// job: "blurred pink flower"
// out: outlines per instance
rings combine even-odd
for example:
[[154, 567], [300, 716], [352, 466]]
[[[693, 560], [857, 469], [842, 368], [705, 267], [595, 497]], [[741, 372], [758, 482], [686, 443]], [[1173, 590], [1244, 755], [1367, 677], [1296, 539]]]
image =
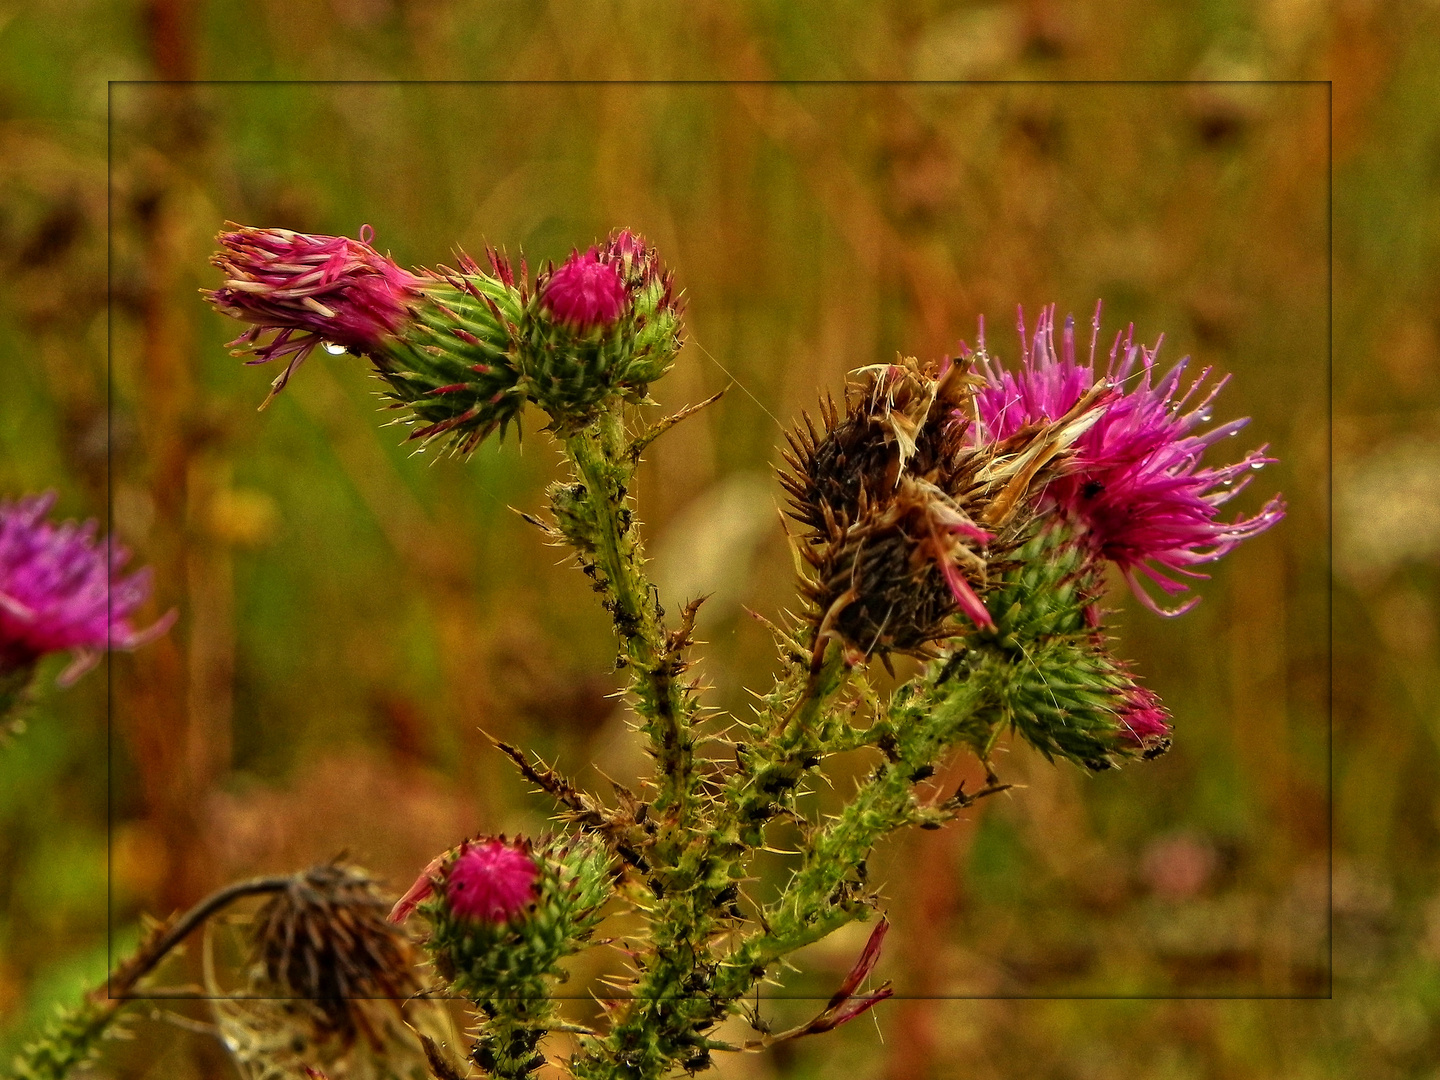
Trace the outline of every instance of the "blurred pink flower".
[[[405, 270], [370, 246], [373, 233], [368, 225], [361, 229], [360, 239], [237, 226], [216, 236], [221, 249], [210, 260], [227, 275], [221, 288], [201, 292], [220, 312], [255, 326], [230, 343], [238, 354], [248, 350], [256, 355], [252, 365], [289, 357], [287, 366], [272, 383], [271, 398], [285, 386], [291, 375], [318, 344], [329, 343], [364, 353], [377, 348], [386, 337], [396, 334], [407, 318], [407, 306], [418, 298], [423, 279]], [[260, 337], [271, 332], [274, 336], [262, 342]]]
[[70, 651], [73, 660], [58, 679], [62, 686], [71, 684], [94, 665], [106, 649], [133, 649], [163, 634], [176, 620], [173, 610], [145, 630], [135, 630], [130, 619], [151, 593], [150, 571], [146, 568], [124, 577], [115, 574], [128, 560], [128, 551], [109, 542], [96, 542], [97, 522], [53, 524], [45, 519], [56, 498], [53, 492], [16, 501], [0, 500], [0, 673], [26, 668], [48, 653]]
[[[1218, 559], [1242, 541], [1267, 530], [1284, 516], [1284, 503], [1277, 495], [1256, 514], [1228, 522], [1218, 519], [1220, 508], [1248, 485], [1252, 473], [1271, 461], [1260, 447], [1233, 464], [1214, 468], [1200, 465], [1207, 448], [1239, 431], [1249, 422], [1242, 418], [1196, 433], [1212, 416], [1212, 402], [1229, 378], [1221, 378], [1187, 411], [1182, 411], [1211, 372], [1207, 367], [1181, 392], [1187, 357], [1156, 379], [1155, 360], [1163, 336], [1152, 349], [1134, 344], [1133, 328], [1116, 339], [1103, 377], [1116, 392], [1097, 421], [1075, 442], [1074, 469], [1047, 485], [1045, 499], [1082, 530], [1084, 542], [1119, 567], [1138, 599], [1157, 614], [1179, 615], [1198, 602], [1198, 596], [1172, 610], [1165, 610], [1141, 587], [1140, 573], [1173, 596], [1189, 587], [1171, 576], [1206, 577], [1190, 568]], [[1028, 423], [1051, 421], [1067, 412], [1095, 382], [1095, 347], [1100, 325], [1100, 307], [1095, 310], [1088, 363], [1080, 365], [1075, 358], [1073, 317], [1066, 317], [1059, 355], [1054, 342], [1054, 305], [1042, 311], [1032, 339], [1027, 340], [1022, 310], [1019, 323], [1023, 353], [1020, 368], [1012, 373], [984, 355], [983, 322], [980, 339], [980, 369], [987, 382], [976, 397], [984, 438], [1001, 440]]]

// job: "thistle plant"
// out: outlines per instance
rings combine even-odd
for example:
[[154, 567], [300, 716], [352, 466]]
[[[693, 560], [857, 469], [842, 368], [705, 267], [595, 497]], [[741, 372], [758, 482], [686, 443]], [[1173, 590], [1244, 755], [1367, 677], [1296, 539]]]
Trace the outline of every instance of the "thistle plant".
[[[271, 399], [319, 344], [367, 360], [410, 439], [464, 455], [531, 409], [563, 459], [544, 512], [525, 515], [589, 577], [611, 621], [628, 704], [654, 763], [640, 787], [602, 798], [515, 745], [495, 744], [555, 804], [557, 832], [538, 839], [473, 836], [433, 859], [389, 913], [392, 925], [415, 932], [428, 959], [427, 985], [465, 999], [473, 1009], [472, 1039], [463, 1048], [424, 1040], [432, 1076], [534, 1077], [556, 1031], [576, 1037], [563, 1069], [583, 1080], [649, 1080], [706, 1069], [719, 1053], [755, 1050], [849, 1022], [890, 996], [889, 984], [866, 988], [890, 922], [881, 917], [848, 976], [815, 1019], [787, 1032], [737, 1042], [718, 1029], [795, 952], [885, 907], [866, 865], [878, 842], [905, 827], [939, 828], [1007, 785], [993, 765], [998, 744], [1017, 737], [1049, 758], [1096, 772], [1157, 757], [1171, 745], [1172, 715], [1111, 647], [1105, 604], [1106, 567], [1114, 564], [1149, 609], [1171, 616], [1144, 586], [1175, 596], [1208, 564], [1284, 516], [1278, 497], [1250, 517], [1222, 518], [1221, 510], [1268, 460], [1262, 448], [1222, 467], [1201, 464], [1204, 454], [1245, 422], [1206, 427], [1223, 379], [1204, 389], [1209, 369], [1184, 387], [1186, 360], [1159, 374], [1156, 351], [1122, 332], [1097, 368], [1098, 306], [1087, 359], [1077, 358], [1073, 318], [1057, 330], [1054, 307], [1044, 310], [1012, 367], [989, 353], [984, 337], [937, 361], [903, 357], [856, 371], [840, 401], [827, 397], [789, 433], [783, 471], [800, 613], [772, 623], [780, 671], [750, 716], [717, 715], [701, 707], [692, 636], [700, 600], [664, 606], [647, 573], [634, 484], [642, 453], [697, 407], [652, 419], [645, 389], [674, 363], [683, 343], [682, 302], [654, 247], [627, 230], [532, 276], [495, 249], [450, 268], [406, 270], [360, 240], [234, 226], [219, 235], [222, 284], [205, 295], [218, 310], [250, 325], [232, 344], [253, 363], [283, 362]], [[308, 989], [331, 1030], [347, 1024], [328, 966], [364, 969], [366, 986], [387, 985], [349, 949], [296, 949], [274, 927], [310, 926], [323, 939], [328, 918], [291, 900], [266, 916], [258, 978]], [[563, 1018], [554, 1000], [572, 955], [597, 945], [604, 918], [625, 911], [642, 928], [624, 941], [630, 969], [618, 992], [596, 987], [604, 1024], [593, 1029]], [[873, 767], [834, 816], [811, 817], [801, 797], [824, 782], [827, 761], [854, 751], [869, 752]], [[799, 840], [789, 879], [763, 904], [745, 891], [781, 824]], [[985, 785], [935, 798], [927, 782], [957, 751], [973, 755], [985, 770]], [[913, 674], [882, 694], [871, 670], [908, 656]]]

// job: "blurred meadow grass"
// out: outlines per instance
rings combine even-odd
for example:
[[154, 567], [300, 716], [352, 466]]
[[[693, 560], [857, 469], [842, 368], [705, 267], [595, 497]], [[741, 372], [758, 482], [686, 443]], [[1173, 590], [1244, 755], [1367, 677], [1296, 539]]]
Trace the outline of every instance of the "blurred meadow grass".
[[[142, 910], [162, 914], [241, 874], [292, 869], [344, 850], [400, 888], [434, 853], [475, 831], [543, 830], [548, 807], [498, 761], [478, 729], [525, 744], [603, 788], [588, 762], [625, 781], [645, 766], [615, 701], [608, 626], [584, 582], [510, 508], [536, 510], [557, 458], [538, 424], [461, 462], [412, 455], [355, 357], [315, 354], [266, 413], [255, 413], [273, 370], [243, 367], [223, 346], [238, 331], [198, 299], [222, 221], [355, 235], [364, 223], [401, 263], [433, 265], [496, 243], [538, 264], [626, 224], [657, 243], [687, 294], [690, 344], [654, 394], [670, 410], [728, 388], [725, 398], [655, 444], [638, 493], [667, 607], [706, 591], [704, 667], [715, 706], [738, 711], [774, 671], [768, 636], [743, 607], [772, 616], [795, 601], [772, 477], [783, 428], [862, 364], [955, 352], [984, 313], [991, 353], [1015, 360], [1014, 309], [1055, 302], [1085, 330], [1095, 299], [1105, 300], [1103, 344], [1128, 322], [1167, 359], [1234, 373], [1215, 415], [1254, 417], [1239, 439], [1277, 457], [1234, 506], [1251, 512], [1275, 489], [1289, 500], [1288, 520], [1218, 563], [1194, 613], [1162, 622], [1121, 595], [1119, 646], [1176, 713], [1177, 748], [1156, 763], [1088, 778], [1017, 747], [1000, 766], [1025, 787], [950, 829], [899, 838], [875, 862], [896, 924], [881, 971], [905, 998], [839, 1035], [721, 1064], [733, 1076], [1044, 1076], [1422, 1076], [1439, 1048], [1433, 720], [1436, 620], [1424, 477], [1435, 457], [1436, 236], [1432, 46], [1369, 15], [1211, 5], [1205, 19], [1146, 22], [1135, 5], [1113, 11], [1130, 37], [1042, 3], [905, 12], [843, 4], [825, 21], [780, 4], [706, 8], [697, 31], [661, 18], [622, 47], [623, 8], [482, 20], [454, 7], [316, 0], [286, 15], [215, 3], [196, 19], [178, 5], [92, 4], [90, 35], [18, 17], [0, 36], [15, 69], [0, 100], [0, 348], [20, 362], [0, 365], [0, 490], [57, 489], [66, 514], [102, 515], [157, 575], [157, 611], [178, 605], [182, 621], [166, 640], [107, 669], [44, 700], [23, 739], [0, 756], [0, 1009], [0, 1058], [34, 1015], [103, 975], [108, 933], [122, 950]], [[1335, 594], [1337, 858], [1330, 880], [1330, 87], [1324, 84], [816, 85], [111, 84], [107, 98], [90, 75], [385, 78], [418, 61], [435, 76], [991, 77], [1346, 76], [1336, 95], [1335, 395], [1338, 543], [1352, 558]], [[148, 1020], [105, 1067], [117, 1077], [210, 1075], [226, 1068], [207, 1039]], [[802, 1021], [848, 967], [858, 940], [817, 945], [766, 1011]], [[1004, 997], [1327, 995], [1334, 898], [1335, 1002], [1003, 1001]], [[1409, 500], [1384, 498], [1386, 446], [1407, 466]], [[1414, 542], [1373, 553], [1387, 512]], [[581, 25], [617, 48], [580, 47]], [[457, 57], [504, 56], [480, 71]], [[1136, 63], [1116, 69], [1116, 40]]]

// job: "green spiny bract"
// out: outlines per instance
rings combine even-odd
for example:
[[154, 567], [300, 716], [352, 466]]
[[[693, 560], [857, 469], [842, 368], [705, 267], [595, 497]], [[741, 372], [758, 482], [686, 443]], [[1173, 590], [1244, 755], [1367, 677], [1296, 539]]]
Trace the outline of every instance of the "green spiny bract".
[[966, 640], [971, 647], [951, 664], [949, 675], [955, 678], [973, 678], [983, 673], [992, 682], [991, 705], [984, 713], [998, 727], [1010, 726], [1049, 758], [1061, 757], [1095, 771], [1112, 767], [1118, 759], [1137, 756], [1150, 759], [1169, 748], [1167, 717], [1154, 694], [1140, 686], [1126, 664], [1111, 655], [1100, 622], [1099, 598], [1103, 589], [1103, 563], [1065, 527], [1051, 520], [1038, 522], [1006, 568], [989, 599], [996, 627], [977, 631]]
[[644, 397], [644, 383], [626, 385], [632, 355], [633, 333], [627, 318], [611, 326], [596, 326], [580, 332], [552, 319], [532, 300], [520, 323], [520, 363], [525, 379], [525, 393], [550, 415], [557, 431], [579, 429], [596, 417], [601, 401], [620, 390], [631, 401]]
[[427, 442], [443, 437], [461, 454], [468, 453], [497, 428], [503, 436], [509, 422], [517, 419], [525, 403], [513, 341], [521, 315], [522, 294], [500, 279], [481, 273], [475, 263], [463, 258], [466, 274], [442, 270], [421, 287], [421, 297], [408, 308], [413, 321], [399, 334], [368, 353], [396, 408], [407, 409], [406, 423], [414, 428], [409, 437]]
[[[1062, 757], [1097, 772], [1114, 766], [1117, 759], [1139, 756], [1149, 760], [1168, 749], [1169, 739], [1158, 726], [1165, 723], [1155, 696], [1140, 688], [1126, 665], [1112, 657], [1098, 641], [1058, 639], [1038, 645], [1023, 662], [1010, 662], [995, 706], [997, 718], [1013, 727], [1048, 758]], [[1147, 723], [1136, 722], [1136, 713], [1144, 713]]]

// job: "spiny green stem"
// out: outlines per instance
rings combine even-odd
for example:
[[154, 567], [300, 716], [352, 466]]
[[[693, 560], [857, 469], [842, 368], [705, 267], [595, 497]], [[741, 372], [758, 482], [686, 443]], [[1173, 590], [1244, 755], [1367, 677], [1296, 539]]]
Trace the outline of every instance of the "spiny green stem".
[[845, 686], [851, 672], [839, 647], [834, 646], [817, 672], [796, 673], [792, 678], [803, 679], [798, 688], [772, 695], [770, 733], [753, 745], [737, 746], [740, 769], [734, 776], [719, 807], [718, 835], [732, 834], [745, 849], [764, 845], [764, 825], [775, 817], [792, 810], [803, 779], [830, 753], [836, 752], [835, 743], [850, 740], [855, 733], [850, 726], [825, 715], [827, 707]]
[[694, 704], [679, 678], [680, 658], [672, 654], [655, 590], [643, 571], [644, 554], [627, 500], [636, 468], [619, 414], [607, 410], [596, 423], [565, 439], [565, 450], [585, 486], [584, 500], [592, 516], [594, 557], [607, 582], [608, 604], [626, 659], [633, 672], [632, 689], [637, 699], [636, 708], [656, 756], [659, 791], [654, 805], [658, 811], [672, 810], [681, 825], [694, 817], [698, 783], [694, 763], [694, 738], [690, 730]]
[[651, 912], [652, 941], [632, 999], [616, 1017], [606, 1038], [586, 1044], [586, 1052], [572, 1061], [572, 1070], [585, 1080], [662, 1077], [675, 1067], [698, 1068], [706, 1055], [707, 1033], [724, 1017], [737, 994], [718, 991], [714, 984], [717, 968], [709, 942], [723, 926], [728, 902], [722, 896], [744, 872], [742, 859], [763, 841], [764, 822], [793, 806], [795, 793], [804, 775], [819, 765], [826, 740], [835, 735], [825, 717], [826, 709], [846, 683], [850, 671], [837, 647], [830, 653], [818, 674], [796, 673], [791, 686], [776, 693], [767, 712], [774, 737], [757, 744], [743, 774], [733, 780], [725, 796], [714, 804], [718, 817], [706, 835], [697, 835], [683, 855], [683, 889], [658, 898]]
[[27, 1044], [13, 1062], [12, 1080], [64, 1080], [75, 1069], [97, 1056], [99, 1042], [113, 1020], [122, 1002], [115, 1000], [97, 1000], [88, 996], [79, 1006], [68, 1008], [48, 1024], [36, 1040]]
[[538, 1047], [544, 1036], [557, 1027], [558, 1011], [546, 987], [540, 987], [538, 996], [510, 999], [492, 1004], [499, 1009], [486, 1020], [474, 1045], [473, 1058], [486, 1074], [502, 1080], [527, 1080], [546, 1062]]
[[917, 820], [920, 809], [913, 796], [914, 786], [949, 747], [967, 736], [967, 726], [986, 701], [986, 688], [980, 679], [936, 685], [919, 700], [894, 702], [888, 720], [897, 737], [886, 758], [840, 814], [816, 832], [805, 846], [804, 863], [786, 887], [782, 896], [762, 911], [764, 931], [753, 934], [724, 962], [713, 984], [717, 995], [732, 1001], [745, 993], [772, 963], [791, 952], [819, 940], [841, 926], [863, 916], [871, 903], [863, 866], [876, 843], [887, 834]]

